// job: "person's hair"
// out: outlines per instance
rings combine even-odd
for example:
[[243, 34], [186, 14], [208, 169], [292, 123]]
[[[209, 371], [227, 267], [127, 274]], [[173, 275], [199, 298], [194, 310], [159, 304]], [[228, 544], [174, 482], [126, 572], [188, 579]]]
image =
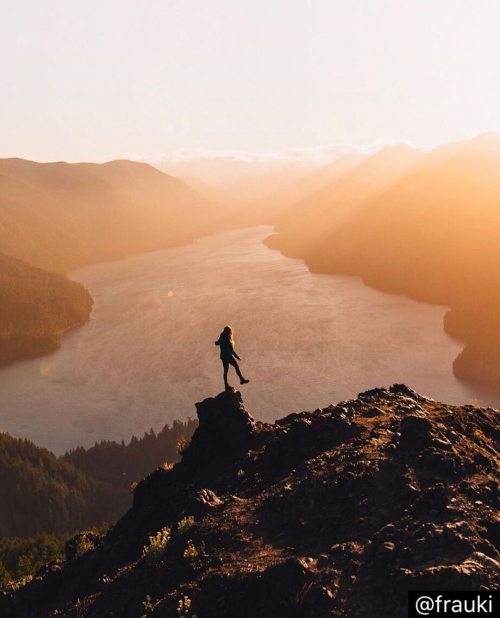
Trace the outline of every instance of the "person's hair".
[[223, 330], [223, 332], [229, 339], [234, 346], [234, 339], [232, 327], [228, 325], [226, 325]]

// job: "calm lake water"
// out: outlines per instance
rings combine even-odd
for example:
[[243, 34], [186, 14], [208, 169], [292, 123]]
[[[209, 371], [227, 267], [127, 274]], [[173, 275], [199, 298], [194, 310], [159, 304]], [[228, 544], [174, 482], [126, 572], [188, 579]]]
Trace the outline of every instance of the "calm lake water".
[[262, 226], [212, 235], [183, 247], [134, 256], [122, 261], [92, 266], [72, 273], [71, 277], [87, 286], [96, 302], [90, 323], [65, 337], [60, 351], [38, 360], [20, 363], [0, 371], [0, 429], [15, 436], [26, 437], [59, 453], [80, 444], [87, 446], [101, 439], [128, 440], [131, 436], [195, 414], [194, 403], [222, 391], [222, 373], [215, 341], [225, 323], [233, 326], [244, 372], [252, 381], [241, 388], [247, 409], [259, 420], [272, 420], [292, 412], [323, 407], [373, 387], [401, 381], [432, 397], [452, 403], [479, 401], [479, 395], [453, 377], [451, 364], [462, 347], [443, 332], [444, 307], [430, 306], [372, 290], [355, 278], [311, 274], [301, 261], [287, 258], [261, 244], [272, 228]]

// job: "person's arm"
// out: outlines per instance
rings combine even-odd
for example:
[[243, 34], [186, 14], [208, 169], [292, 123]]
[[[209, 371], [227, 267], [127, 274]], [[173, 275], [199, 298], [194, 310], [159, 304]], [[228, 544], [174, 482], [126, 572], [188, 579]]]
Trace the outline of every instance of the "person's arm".
[[241, 360], [241, 359], [237, 353], [234, 349], [233, 347], [232, 353], [233, 355], [236, 359]]
[[216, 342], [215, 340], [215, 345], [220, 345], [220, 337]]

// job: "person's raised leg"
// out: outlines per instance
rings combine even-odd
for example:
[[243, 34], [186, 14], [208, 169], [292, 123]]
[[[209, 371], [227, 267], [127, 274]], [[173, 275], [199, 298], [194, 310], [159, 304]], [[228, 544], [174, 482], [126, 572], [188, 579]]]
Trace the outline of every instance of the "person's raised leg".
[[237, 374], [240, 379], [240, 384], [244, 384], [249, 382], [249, 380], [245, 379], [242, 374], [236, 359], [232, 358], [229, 362], [233, 365]]

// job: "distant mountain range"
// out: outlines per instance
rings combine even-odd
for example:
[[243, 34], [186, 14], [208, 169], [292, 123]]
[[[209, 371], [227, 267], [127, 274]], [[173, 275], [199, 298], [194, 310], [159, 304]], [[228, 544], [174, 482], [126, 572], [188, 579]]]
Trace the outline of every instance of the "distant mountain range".
[[266, 242], [270, 246], [275, 246], [288, 255], [294, 257], [303, 257], [304, 253], [327, 237], [331, 230], [336, 228], [345, 222], [364, 205], [365, 201], [392, 182], [395, 178], [411, 169], [423, 156], [423, 152], [404, 146], [390, 146], [368, 157], [351, 156], [339, 159], [322, 171], [321, 184], [313, 191], [308, 193], [286, 210], [278, 219], [279, 237], [272, 237]]
[[211, 227], [218, 214], [217, 208], [184, 183], [146, 164], [127, 161], [114, 161], [102, 164], [88, 163], [39, 163], [18, 159], [2, 159], [0, 163], [0, 251], [39, 267], [58, 272], [64, 272], [92, 263], [121, 258], [134, 252], [154, 250], [191, 240]]
[[79, 285], [44, 270], [62, 273], [92, 263], [121, 258], [135, 252], [154, 250], [186, 242], [215, 228], [222, 211], [184, 183], [146, 164], [127, 161], [114, 161], [103, 164], [38, 163], [19, 159], [0, 159], [0, 360], [0, 365], [50, 352], [59, 346], [60, 334], [83, 323], [88, 319], [92, 304], [89, 294]]
[[451, 306], [444, 323], [447, 332], [465, 342], [465, 348], [454, 364], [454, 372], [461, 378], [500, 387], [500, 173], [500, 136], [486, 135], [467, 142], [448, 145], [426, 153], [403, 147], [387, 148], [362, 161], [359, 165], [337, 176], [324, 189], [293, 205], [278, 219], [277, 232], [266, 243], [288, 255], [302, 258], [313, 271], [359, 275], [370, 285], [389, 292], [401, 293], [418, 300]]
[[[203, 197], [185, 183], [146, 164], [120, 160], [102, 164], [36, 163], [19, 159], [0, 159], [0, 252], [41, 268], [62, 273], [86, 264], [120, 258], [134, 252], [153, 250], [189, 241], [205, 233], [230, 227], [263, 223], [277, 224], [277, 232], [266, 243], [290, 256], [299, 257], [314, 271], [360, 275], [366, 283], [386, 291], [402, 293], [414, 299], [451, 306], [444, 323], [449, 334], [465, 342], [465, 348], [453, 366], [458, 377], [500, 387], [500, 174], [500, 136], [486, 135], [464, 143], [450, 144], [426, 153], [406, 146], [389, 146], [372, 155], [348, 153], [330, 164], [314, 168], [299, 163], [259, 165], [218, 161], [215, 167], [219, 184], [226, 163], [229, 177], [225, 195], [220, 185], [213, 190], [217, 204]], [[57, 280], [63, 320], [56, 320], [48, 304], [36, 320], [51, 327], [32, 327], [38, 335], [30, 344], [14, 342], [25, 326], [12, 309], [7, 335], [2, 331], [3, 344], [0, 359], [22, 358], [55, 348], [60, 333], [85, 320], [90, 310], [88, 295]], [[21, 302], [31, 316], [36, 315], [35, 274], [31, 273], [32, 296], [25, 292]], [[6, 306], [14, 307], [19, 300], [10, 276]], [[7, 265], [7, 256], [0, 264], [0, 278]], [[188, 164], [178, 168], [189, 178]]]

